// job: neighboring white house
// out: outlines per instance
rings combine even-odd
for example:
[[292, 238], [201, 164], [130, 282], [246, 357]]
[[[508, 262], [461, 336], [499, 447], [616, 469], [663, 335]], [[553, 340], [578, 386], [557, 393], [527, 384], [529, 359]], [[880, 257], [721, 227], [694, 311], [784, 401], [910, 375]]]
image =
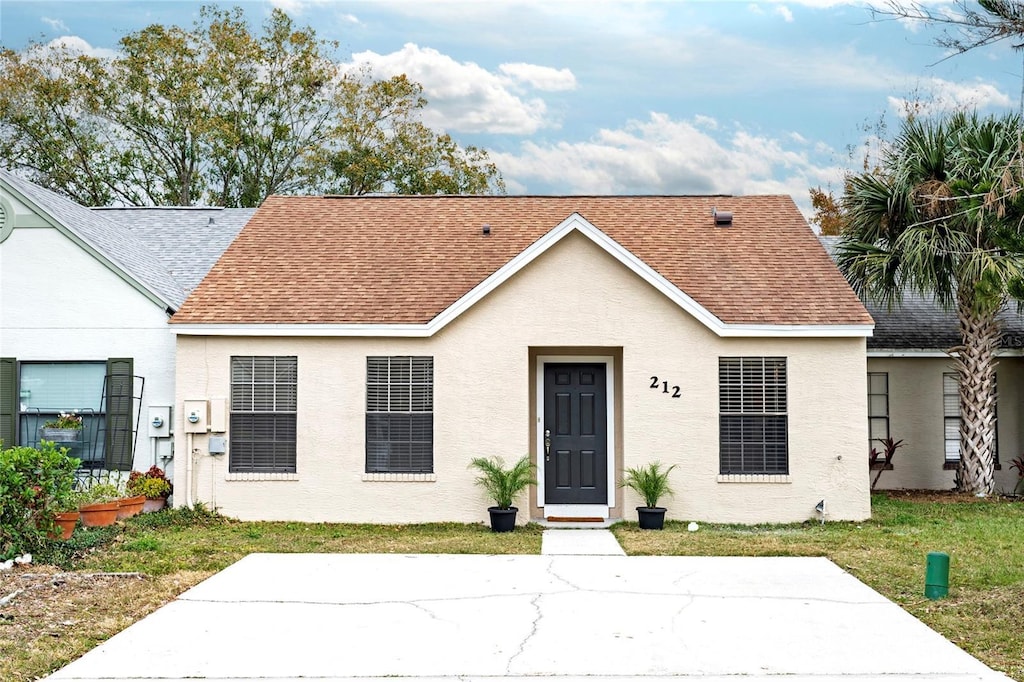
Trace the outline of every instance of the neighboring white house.
[[[931, 298], [910, 294], [892, 308], [869, 301], [866, 305], [877, 325], [867, 345], [869, 439], [864, 451], [874, 448], [882, 452], [881, 439], [890, 437], [902, 441], [889, 470], [882, 472], [877, 485], [878, 489], [895, 488], [946, 490], [953, 488], [955, 471], [960, 457], [958, 378], [946, 352], [960, 343], [955, 311], [944, 309]], [[1019, 475], [1006, 464], [1024, 451], [1024, 433], [1020, 427], [1024, 415], [1024, 319], [1011, 304], [1001, 314], [1002, 336], [997, 369], [997, 490], [1008, 493], [1014, 491]], [[839, 237], [819, 237], [827, 250], [833, 254]]]
[[[0, 437], [5, 445], [38, 443], [41, 424], [62, 412], [82, 413], [85, 427], [77, 441], [68, 444], [86, 468], [118, 470], [170, 464], [172, 452], [170, 409], [174, 402], [174, 338], [166, 322], [253, 212], [249, 210], [195, 209], [134, 209], [92, 210], [5, 171], [0, 171]], [[153, 416], [166, 415], [163, 427], [150, 427]]]
[[870, 513], [865, 446], [868, 438], [865, 339], [872, 333], [872, 319], [820, 245], [789, 197], [270, 197], [170, 321], [177, 338], [176, 450], [180, 453], [174, 480], [178, 504], [199, 501], [239, 519], [368, 522], [481, 521], [488, 503], [467, 466], [474, 456], [531, 457], [539, 481], [520, 502], [521, 518], [633, 518], [639, 498], [617, 486], [623, 469], [657, 460], [671, 466], [675, 497], [664, 500], [671, 518], [745, 523], [813, 519], [822, 499], [830, 519], [865, 519]]

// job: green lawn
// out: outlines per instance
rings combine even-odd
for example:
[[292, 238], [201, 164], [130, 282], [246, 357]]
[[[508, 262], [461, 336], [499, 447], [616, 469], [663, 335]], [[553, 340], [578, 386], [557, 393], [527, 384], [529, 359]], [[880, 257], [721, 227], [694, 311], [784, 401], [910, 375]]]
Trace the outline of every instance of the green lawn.
[[[0, 680], [33, 680], [68, 662], [208, 576], [252, 552], [320, 552], [537, 554], [540, 550], [542, 529], [530, 525], [511, 534], [493, 534], [481, 525], [437, 524], [406, 526], [238, 522], [202, 512], [175, 510], [132, 518], [114, 530], [77, 531], [71, 543], [55, 543], [49, 556], [36, 557], [61, 565], [62, 576], [28, 587], [13, 576], [0, 575], [0, 598], [16, 589], [25, 590], [0, 610]], [[612, 528], [628, 554], [795, 556], [826, 556], [994, 668], [1024, 681], [1024, 502], [947, 497], [941, 501], [923, 501], [911, 497], [879, 495], [873, 498], [873, 519], [867, 522], [762, 526], [703, 525], [698, 532], [688, 532], [684, 522], [669, 522], [663, 532], [641, 531], [632, 522]], [[951, 597], [934, 603], [923, 598], [924, 562], [928, 551], [947, 551], [951, 558]], [[869, 657], [873, 646], [900, 646], [885, 639], [885, 633], [864, 632], [864, 654]], [[144, 577], [95, 577], [96, 572], [139, 573]]]

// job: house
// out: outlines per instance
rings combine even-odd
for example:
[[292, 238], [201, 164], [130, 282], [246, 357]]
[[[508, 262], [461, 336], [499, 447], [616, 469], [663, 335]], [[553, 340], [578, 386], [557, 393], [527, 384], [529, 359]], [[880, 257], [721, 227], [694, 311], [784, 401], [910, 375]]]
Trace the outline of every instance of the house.
[[[954, 477], [960, 455], [958, 378], [946, 351], [960, 343], [956, 311], [944, 309], [930, 297], [908, 293], [900, 304], [892, 308], [869, 301], [865, 304], [877, 324], [867, 343], [869, 448], [882, 449], [880, 439], [891, 437], [904, 442], [891, 463], [891, 470], [880, 474], [878, 489], [893, 488], [950, 490], [954, 485]], [[1024, 400], [1024, 318], [1010, 305], [1000, 315], [1002, 334], [996, 375], [997, 389], [997, 453], [996, 490], [1011, 493], [1017, 482], [1017, 473], [1006, 464], [1024, 451], [1024, 434], [1021, 429]], [[819, 237], [829, 253], [834, 254], [839, 237]]]
[[178, 457], [174, 482], [178, 504], [202, 502], [236, 518], [328, 522], [474, 522], [486, 518], [486, 500], [467, 464], [476, 456], [500, 456], [508, 462], [528, 453], [537, 468], [537, 483], [520, 503], [520, 521], [534, 518], [633, 518], [640, 499], [616, 485], [623, 469], [657, 460], [675, 466], [669, 518], [746, 523], [813, 519], [822, 499], [829, 519], [863, 519], [870, 515], [865, 445], [868, 439], [866, 344], [874, 323], [787, 196], [467, 197], [274, 197], [268, 198], [170, 320], [177, 341], [175, 434]]
[[[248, 218], [253, 210], [195, 209], [119, 209], [91, 210], [6, 171], [0, 171], [0, 439], [6, 445], [36, 445], [42, 424], [64, 411], [82, 414], [84, 427], [77, 439], [66, 444], [87, 470], [123, 470], [171, 465], [170, 411], [174, 401], [174, 337], [166, 323]], [[151, 426], [159, 415], [161, 426]]]

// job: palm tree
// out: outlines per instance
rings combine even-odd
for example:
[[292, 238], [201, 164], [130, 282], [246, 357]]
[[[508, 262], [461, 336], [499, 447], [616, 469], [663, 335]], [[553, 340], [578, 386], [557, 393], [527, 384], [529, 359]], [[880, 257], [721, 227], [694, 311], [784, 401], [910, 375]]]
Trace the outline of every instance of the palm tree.
[[959, 376], [961, 457], [956, 476], [957, 490], [985, 496], [994, 490], [995, 419], [995, 355], [1001, 339], [997, 314], [1010, 299], [1024, 300], [1024, 228], [1018, 182], [1005, 189], [1011, 166], [1020, 149], [1021, 119], [1015, 115], [985, 118], [962, 113], [943, 119], [912, 119], [905, 121], [897, 138], [883, 155], [877, 169], [848, 178], [843, 205], [849, 223], [837, 249], [839, 266], [858, 293], [894, 308], [906, 290], [934, 296], [938, 303], [957, 312], [961, 343], [947, 351]]

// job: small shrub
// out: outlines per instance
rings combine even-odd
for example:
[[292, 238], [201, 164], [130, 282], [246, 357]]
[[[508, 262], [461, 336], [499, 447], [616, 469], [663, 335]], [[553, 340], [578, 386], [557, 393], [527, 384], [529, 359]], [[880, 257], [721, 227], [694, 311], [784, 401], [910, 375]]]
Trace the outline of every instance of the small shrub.
[[210, 510], [201, 503], [197, 503], [194, 507], [173, 508], [163, 510], [157, 513], [139, 515], [130, 519], [131, 525], [142, 528], [166, 528], [177, 527], [181, 528], [196, 527], [211, 527], [231, 523], [233, 520]]
[[56, 529], [53, 517], [70, 503], [79, 460], [67, 456], [67, 448], [57, 448], [53, 443], [44, 441], [39, 448], [21, 446], [0, 450], [0, 561], [27, 552], [35, 553], [47, 540], [47, 536]]
[[169, 497], [174, 488], [162, 469], [153, 464], [145, 473], [138, 471], [132, 471], [129, 476], [127, 484], [128, 494], [133, 496], [144, 495], [149, 499]]

